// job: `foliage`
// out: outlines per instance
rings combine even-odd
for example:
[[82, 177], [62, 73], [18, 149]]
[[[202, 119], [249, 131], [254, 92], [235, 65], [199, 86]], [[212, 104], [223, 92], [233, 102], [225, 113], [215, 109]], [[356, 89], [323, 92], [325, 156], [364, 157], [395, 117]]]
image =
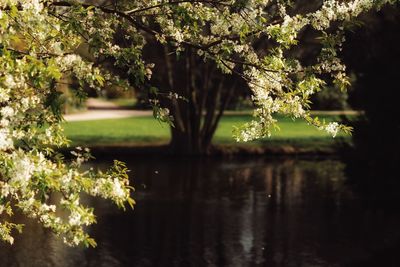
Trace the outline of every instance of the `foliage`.
[[314, 110], [349, 110], [350, 108], [348, 102], [348, 94], [346, 91], [344, 92], [341, 91], [336, 88], [328, 87], [327, 86], [322, 88], [322, 90], [311, 99], [312, 101], [311, 108]]
[[[311, 116], [308, 110], [310, 96], [319, 90], [325, 83], [322, 78], [329, 72], [335, 83], [344, 88], [348, 83], [344, 66], [336, 55], [341, 46], [345, 27], [361, 12], [377, 8], [395, 0], [354, 0], [350, 1], [326, 0], [312, 10], [306, 11], [296, 8], [295, 1], [283, 0], [272, 1], [254, 0], [216, 0], [168, 1], [160, 0], [120, 1], [106, 1], [102, 6], [96, 1], [88, 2], [69, 0], [1, 0], [0, 5], [0, 118], [0, 164], [1, 212], [0, 237], [8, 242], [13, 243], [13, 229], [20, 230], [21, 226], [12, 222], [13, 211], [18, 209], [28, 216], [35, 218], [46, 227], [63, 237], [67, 244], [75, 245], [80, 244], [93, 245], [94, 241], [84, 232], [84, 227], [95, 222], [92, 209], [80, 204], [81, 193], [108, 198], [121, 207], [127, 202], [133, 205], [125, 167], [119, 161], [107, 173], [81, 172], [80, 166], [88, 157], [86, 150], [77, 150], [73, 162], [67, 162], [52, 149], [67, 143], [60, 126], [61, 121], [59, 84], [66, 75], [77, 77], [80, 87], [76, 89], [79, 96], [82, 87], [100, 88], [113, 83], [122, 85], [121, 80], [78, 55], [76, 51], [83, 47], [87, 47], [99, 63], [108, 64], [110, 57], [115, 65], [126, 67], [128, 80], [131, 86], [145, 85], [151, 76], [152, 63], [143, 62], [142, 53], [147, 38], [155, 38], [159, 43], [173, 46], [177, 55], [190, 48], [206, 60], [213, 60], [225, 74], [235, 73], [243, 77], [251, 87], [256, 108], [254, 114], [255, 119], [237, 131], [236, 139], [246, 141], [270, 135], [277, 122], [273, 115], [279, 112], [295, 118], [303, 118], [309, 123], [329, 132], [334, 136], [341, 130], [350, 131], [347, 127], [334, 122], [326, 124]], [[304, 29], [312, 29], [319, 37], [321, 49], [314, 62], [306, 64], [290, 55], [290, 49], [299, 45], [298, 36]], [[156, 115], [161, 121], [167, 121], [170, 117], [168, 110], [158, 106], [159, 102], [154, 100]], [[253, 44], [262, 39], [273, 40], [273, 45], [265, 48], [260, 52], [255, 50]], [[118, 46], [114, 42], [116, 32], [124, 32]], [[45, 130], [39, 129], [47, 125]]]

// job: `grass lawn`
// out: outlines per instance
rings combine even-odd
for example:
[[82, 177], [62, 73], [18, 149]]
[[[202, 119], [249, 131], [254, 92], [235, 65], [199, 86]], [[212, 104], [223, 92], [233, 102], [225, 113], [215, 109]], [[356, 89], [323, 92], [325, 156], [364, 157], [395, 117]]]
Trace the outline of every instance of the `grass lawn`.
[[87, 145], [89, 146], [98, 145], [130, 144], [135, 145], [165, 142], [169, 141], [169, 130], [168, 125], [161, 124], [151, 116], [144, 117], [137, 117], [118, 119], [110, 119], [86, 121], [66, 122], [64, 124], [65, 132], [68, 138], [72, 141], [74, 145]]
[[[293, 120], [284, 116], [278, 117], [280, 130], [272, 131], [272, 137], [246, 143], [246, 145], [259, 145], [276, 146], [289, 145], [297, 147], [318, 148], [323, 148], [332, 146], [340, 139], [350, 140], [350, 136], [340, 134], [335, 138], [324, 131], [319, 130], [314, 127], [309, 125], [302, 120]], [[214, 138], [214, 143], [225, 144], [232, 144], [232, 125], [240, 125], [250, 120], [251, 116], [225, 116], [221, 122]], [[340, 120], [339, 116], [327, 115], [319, 116], [320, 120], [331, 121], [338, 121]]]
[[[74, 145], [100, 146], [105, 145], [143, 145], [167, 143], [170, 135], [168, 125], [162, 124], [149, 115], [148, 117], [137, 117], [120, 119], [70, 122], [65, 123], [65, 132]], [[333, 138], [326, 133], [308, 125], [304, 121], [300, 120], [293, 121], [291, 118], [280, 117], [280, 126], [281, 130], [274, 132], [271, 138], [245, 143], [245, 145], [262, 145], [275, 146], [290, 145], [298, 147], [323, 147], [332, 146], [337, 139]], [[221, 144], [237, 144], [232, 137], [232, 133], [233, 125], [239, 126], [252, 118], [248, 115], [227, 115], [222, 118], [218, 129], [214, 138], [214, 143]], [[328, 121], [337, 120], [338, 116], [324, 115], [319, 118]]]

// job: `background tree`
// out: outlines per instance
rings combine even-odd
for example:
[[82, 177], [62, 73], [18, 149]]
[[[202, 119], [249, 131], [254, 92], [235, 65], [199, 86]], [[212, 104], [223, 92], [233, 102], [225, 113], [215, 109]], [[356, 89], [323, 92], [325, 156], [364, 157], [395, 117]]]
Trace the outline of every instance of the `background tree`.
[[239, 76], [225, 74], [219, 70], [215, 63], [209, 61], [205, 62], [191, 47], [187, 49], [177, 56], [169, 51], [173, 49], [161, 45], [153, 44], [149, 49], [149, 55], [148, 59], [155, 64], [152, 77], [150, 81], [158, 90], [156, 94], [162, 106], [168, 108], [171, 114], [172, 120], [170, 149], [173, 153], [184, 154], [201, 154], [208, 153], [211, 145], [212, 138], [217, 128], [220, 119], [224, 111], [233, 98], [244, 94], [244, 91], [248, 88], [246, 84]]
[[[180, 51], [175, 44], [162, 44], [150, 34], [146, 34], [145, 54], [144, 59], [148, 62], [156, 63], [152, 73], [152, 79], [146, 89], [151, 92], [150, 97], [155, 97], [154, 93], [161, 98], [155, 101], [168, 109], [160, 109], [156, 106], [156, 110], [168, 111], [172, 120], [170, 149], [172, 153], [197, 154], [208, 153], [211, 143], [212, 137], [217, 127], [220, 118], [233, 95], [236, 99], [246, 91], [250, 92], [243, 80], [250, 80], [243, 72], [242, 62], [237, 59], [228, 58], [220, 62], [220, 69], [218, 63], [204, 62], [204, 57], [198, 55], [199, 47], [185, 44], [185, 51]], [[298, 32], [298, 40], [308, 45], [298, 46], [290, 45], [284, 48], [288, 51], [284, 55], [299, 61], [311, 61], [304, 65], [315, 65], [315, 59], [321, 49], [321, 42], [315, 40], [321, 35], [312, 27], [304, 27], [305, 29]], [[249, 44], [255, 55], [266, 58], [273, 49], [279, 48], [275, 39], [268, 35], [261, 35], [256, 38], [248, 38]], [[299, 1], [290, 6], [290, 13], [305, 16], [312, 10], [317, 10], [321, 5], [320, 1]], [[245, 1], [240, 4], [235, 2], [231, 7], [230, 12], [241, 14], [240, 19], [237, 24], [243, 23], [247, 26], [253, 22], [246, 17], [248, 10]], [[271, 3], [264, 7], [264, 12], [272, 17], [278, 13], [279, 3]], [[327, 96], [329, 100], [343, 100], [335, 95], [346, 95], [332, 90], [324, 90], [322, 96]], [[120, 31], [116, 39], [123, 45], [124, 40], [121, 36], [127, 34]], [[316, 105], [324, 107], [319, 100], [324, 98], [317, 97]], [[337, 105], [327, 106], [333, 108], [342, 107], [343, 101]], [[319, 122], [308, 118], [311, 123], [319, 124]], [[223, 40], [218, 40], [213, 46], [223, 42]], [[127, 65], [125, 65], [122, 72], [127, 72]], [[209, 27], [204, 27], [204, 31], [210, 31]], [[236, 36], [234, 40], [238, 42], [240, 38]], [[232, 65], [230, 69], [226, 67], [228, 63]], [[223, 2], [214, 2], [217, 6]], [[221, 64], [226, 73], [221, 71]], [[268, 77], [272, 80], [281, 78]], [[229, 6], [228, 1], [222, 4]], [[306, 106], [308, 100], [303, 99]], [[180, 16], [184, 20], [188, 17]], [[239, 53], [234, 53], [234, 58]], [[316, 85], [315, 91], [319, 90]]]
[[397, 63], [400, 62], [399, 34], [400, 30], [400, 14], [395, 7], [387, 7], [379, 12], [366, 14], [361, 18], [362, 27], [356, 28], [353, 32], [348, 34], [348, 41], [345, 48], [345, 59], [349, 68], [355, 75], [356, 79], [354, 85], [355, 93], [351, 95], [352, 105], [364, 111], [364, 115], [351, 123], [354, 127], [354, 133], [353, 137], [354, 147], [350, 151], [351, 160], [348, 168], [352, 174], [357, 173], [352, 177], [362, 177], [362, 180], [356, 180], [357, 184], [361, 186], [371, 195], [377, 195], [381, 198], [390, 198], [397, 195], [396, 189], [399, 183], [398, 174], [398, 164], [400, 160], [400, 118], [398, 114], [398, 101], [400, 94], [400, 87]]

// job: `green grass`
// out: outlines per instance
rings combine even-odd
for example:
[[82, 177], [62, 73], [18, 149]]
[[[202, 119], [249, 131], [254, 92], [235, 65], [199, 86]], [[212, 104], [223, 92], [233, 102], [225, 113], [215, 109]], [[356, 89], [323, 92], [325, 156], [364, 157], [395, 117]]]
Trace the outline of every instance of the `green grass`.
[[167, 142], [169, 138], [169, 130], [168, 125], [161, 124], [152, 117], [140, 117], [117, 119], [115, 119], [69, 122], [64, 123], [64, 127], [66, 135], [74, 144], [85, 145], [100, 145], [123, 144], [131, 143], [135, 145], [140, 144], [158, 142]]
[[[280, 130], [272, 131], [272, 135], [270, 138], [266, 138], [256, 141], [245, 143], [249, 145], [265, 145], [272, 146], [291, 145], [299, 147], [312, 147], [331, 146], [340, 138], [349, 138], [341, 134], [340, 133], [336, 139], [324, 131], [321, 131], [312, 126], [308, 125], [304, 120], [293, 120], [289, 118], [281, 116], [278, 117]], [[241, 116], [225, 116], [221, 122], [214, 138], [215, 143], [228, 144], [232, 144], [232, 125], [241, 125], [249, 121], [252, 117], [243, 115]], [[323, 116], [319, 116], [320, 120], [331, 121], [339, 120], [338, 116], [325, 115]]]
[[[86, 145], [90, 146], [103, 145], [141, 145], [167, 143], [170, 137], [170, 134], [168, 125], [160, 123], [150, 116], [145, 117], [139, 117], [108, 120], [69, 122], [65, 123], [65, 132], [68, 138], [72, 141], [74, 145]], [[291, 145], [299, 147], [320, 147], [333, 145], [336, 140], [326, 133], [318, 130], [301, 120], [294, 121], [289, 118], [281, 117], [279, 125], [282, 130], [274, 132], [271, 138], [245, 143], [247, 145], [267, 145], [272, 146]], [[250, 115], [228, 115], [223, 117], [218, 128], [213, 141], [218, 144], [237, 144], [232, 137], [232, 133], [233, 125], [239, 126], [251, 119]], [[324, 119], [327, 121], [338, 120], [337, 116], [320, 116], [320, 119]]]

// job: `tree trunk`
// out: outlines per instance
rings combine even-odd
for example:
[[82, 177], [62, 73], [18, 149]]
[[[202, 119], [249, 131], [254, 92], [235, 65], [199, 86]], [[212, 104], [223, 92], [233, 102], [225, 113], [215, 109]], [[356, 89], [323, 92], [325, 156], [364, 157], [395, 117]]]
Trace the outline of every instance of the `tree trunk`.
[[208, 153], [209, 151], [210, 145], [211, 143], [205, 146], [202, 145], [199, 139], [193, 139], [191, 136], [184, 132], [179, 131], [174, 128], [171, 128], [171, 140], [169, 145], [170, 149], [170, 152], [174, 154], [189, 155], [203, 155]]
[[173, 52], [173, 48], [168, 48], [164, 46], [158, 49], [159, 54], [151, 53], [156, 58], [150, 59], [157, 64], [153, 72], [153, 80], [157, 85], [162, 95], [168, 95], [171, 91], [186, 99], [172, 99], [167, 97], [160, 99], [161, 105], [169, 108], [172, 116], [174, 125], [171, 130], [170, 152], [174, 154], [195, 155], [202, 155], [210, 153], [212, 140], [220, 119], [230, 100], [236, 87], [238, 78], [231, 75], [226, 75], [219, 71], [214, 63], [206, 62], [188, 47], [178, 58]]

